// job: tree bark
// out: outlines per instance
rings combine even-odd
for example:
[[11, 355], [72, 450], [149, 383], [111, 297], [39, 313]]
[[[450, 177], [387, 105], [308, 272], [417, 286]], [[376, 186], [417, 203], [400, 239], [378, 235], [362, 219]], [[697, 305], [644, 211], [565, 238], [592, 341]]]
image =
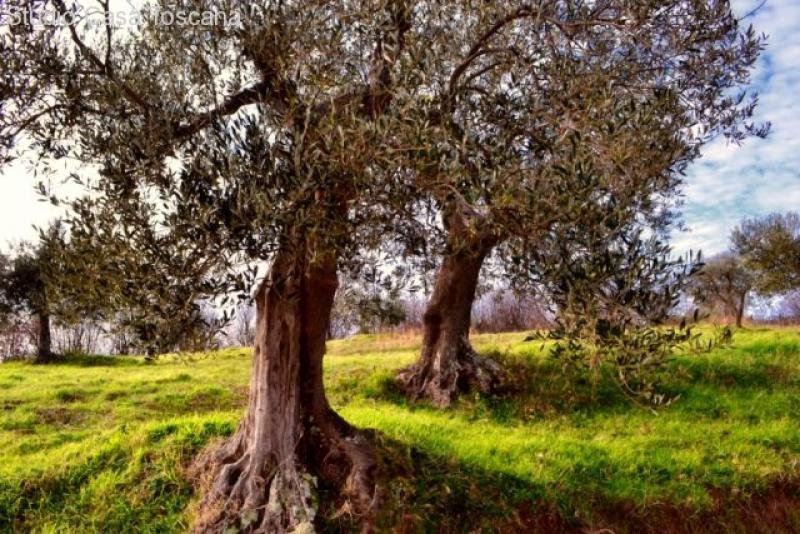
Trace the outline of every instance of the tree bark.
[[736, 327], [741, 328], [743, 324], [743, 317], [745, 309], [746, 301], [746, 293], [742, 293], [740, 297], [739, 303], [736, 312]]
[[37, 354], [35, 359], [35, 363], [49, 363], [52, 359], [52, 349], [50, 315], [47, 313], [43, 312], [38, 314], [38, 331]]
[[433, 292], [423, 317], [423, 340], [420, 358], [415, 363], [399, 372], [397, 378], [402, 388], [411, 400], [427, 399], [440, 408], [449, 406], [459, 393], [475, 388], [488, 393], [495, 387], [499, 378], [499, 366], [494, 360], [477, 356], [469, 341], [469, 333], [471, 322], [471, 312], [482, 264], [496, 242], [492, 237], [475, 237], [466, 247], [445, 256], [437, 276]]
[[316, 512], [314, 502], [315, 478], [327, 487], [340, 490], [344, 500], [343, 506], [361, 516], [368, 525], [380, 499], [380, 491], [374, 480], [376, 466], [367, 441], [331, 409], [324, 392], [322, 363], [332, 304], [337, 285], [336, 260], [332, 253], [319, 257], [310, 266], [305, 259], [313, 255], [295, 249], [278, 252], [269, 275], [257, 292], [257, 326], [247, 413], [234, 436], [200, 462], [202, 469], [211, 471], [213, 483], [202, 504], [196, 530], [204, 532], [224, 532], [232, 528], [241, 532], [282, 532], [312, 527]]

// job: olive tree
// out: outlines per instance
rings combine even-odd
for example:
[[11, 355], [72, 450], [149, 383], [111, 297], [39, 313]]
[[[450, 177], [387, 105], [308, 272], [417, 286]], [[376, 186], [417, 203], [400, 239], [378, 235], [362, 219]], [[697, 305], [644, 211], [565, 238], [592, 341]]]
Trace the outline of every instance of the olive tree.
[[709, 258], [705, 263], [701, 271], [690, 286], [690, 292], [697, 302], [709, 308], [714, 311], [718, 311], [734, 320], [737, 327], [741, 327], [747, 303], [748, 294], [754, 287], [756, 276], [745, 264], [740, 256], [732, 252], [724, 252]]
[[[38, 363], [49, 363], [53, 358], [51, 324], [57, 297], [48, 283], [48, 275], [55, 260], [54, 251], [47, 233], [43, 233], [40, 242], [36, 245], [29, 243], [21, 243], [16, 246], [12, 256], [0, 265], [0, 305], [5, 315], [16, 314], [27, 314], [35, 317], [38, 325], [36, 340], [37, 349], [34, 361]], [[58, 226], [50, 228], [49, 234], [58, 233]]]
[[[755, 101], [741, 92], [763, 43], [751, 28], [742, 27], [726, 2], [549, 2], [503, 6], [491, 2], [468, 14], [453, 6], [453, 17], [463, 22], [450, 39], [431, 46], [467, 50], [460, 62], [448, 63], [457, 52], [441, 54], [418, 114], [420, 129], [409, 141], [416, 168], [428, 185], [446, 234], [443, 255], [425, 315], [423, 345], [419, 360], [397, 375], [410, 398], [425, 398], [446, 407], [461, 390], [472, 385], [487, 390], [495, 383], [497, 365], [476, 355], [468, 342], [471, 309], [482, 266], [493, 250], [508, 240], [521, 240], [535, 250], [549, 232], [579, 232], [591, 223], [584, 216], [583, 204], [605, 195], [610, 219], [639, 220], [663, 229], [677, 200], [686, 167], [699, 155], [699, 147], [719, 133], [737, 141], [749, 134], [765, 135], [766, 129], [748, 123]], [[575, 172], [576, 162], [593, 168], [590, 183], [581, 182], [589, 173]]]
[[[365, 439], [330, 408], [322, 384], [322, 360], [340, 256], [352, 232], [359, 203], [370, 205], [388, 190], [375, 181], [395, 174], [374, 171], [382, 116], [391, 109], [395, 88], [414, 81], [394, 76], [411, 27], [412, 9], [402, 1], [350, 2], [334, 5], [324, 2], [195, 3], [144, 4], [139, 21], [122, 31], [114, 26], [108, 3], [102, 4], [101, 24], [91, 26], [81, 4], [57, 0], [50, 2], [6, 2], [3, 8], [12, 15], [26, 14], [27, 22], [12, 24], [5, 18], [0, 53], [3, 65], [1, 131], [6, 160], [22, 142], [46, 159], [70, 157], [97, 171], [80, 176], [99, 205], [73, 221], [78, 226], [92, 223], [93, 213], [112, 221], [122, 233], [142, 209], [150, 213], [158, 235], [189, 244], [230, 268], [239, 282], [253, 280], [235, 268], [244, 258], [268, 261], [271, 269], [256, 289], [256, 336], [248, 411], [237, 433], [205, 459], [214, 481], [203, 503], [201, 529], [283, 530], [310, 525], [314, 518], [314, 480], [339, 491], [332, 493], [369, 521], [381, 495], [373, 480], [376, 467]], [[200, 12], [221, 11], [233, 22], [178, 27], [159, 23], [165, 12]], [[422, 48], [427, 29], [423, 23], [413, 39]], [[36, 23], [59, 15], [60, 25]], [[156, 277], [168, 264], [152, 265]]]

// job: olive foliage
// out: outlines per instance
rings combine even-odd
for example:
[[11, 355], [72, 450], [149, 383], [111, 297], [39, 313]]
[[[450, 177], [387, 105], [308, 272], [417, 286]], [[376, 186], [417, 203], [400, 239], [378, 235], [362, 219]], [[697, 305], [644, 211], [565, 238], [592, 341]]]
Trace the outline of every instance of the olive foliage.
[[[542, 1], [537, 3], [471, 2], [212, 2], [146, 3], [139, 24], [121, 30], [101, 22], [108, 5], [92, 17], [82, 3], [8, 1], [5, 13], [28, 12], [33, 22], [48, 15], [72, 16], [61, 26], [18, 25], [5, 28], [0, 53], [7, 68], [2, 79], [2, 145], [7, 159], [19, 139], [48, 158], [73, 158], [101, 168], [98, 180], [82, 179], [107, 208], [98, 212], [122, 221], [149, 204], [163, 205], [156, 222], [177, 240], [192, 240], [212, 255], [236, 266], [241, 256], [269, 258], [289, 226], [353, 249], [380, 242], [389, 228], [418, 240], [421, 233], [409, 219], [419, 201], [433, 201], [445, 212], [467, 217], [469, 232], [529, 235], [581, 216], [577, 181], [553, 176], [574, 155], [565, 142], [585, 144], [596, 166], [605, 166], [605, 187], [628, 192], [634, 204], [674, 191], [679, 173], [704, 141], [720, 132], [736, 140], [765, 130], [747, 122], [756, 103], [741, 90], [763, 42], [750, 27], [741, 29], [727, 2]], [[236, 23], [175, 27], [156, 24], [159, 13], [213, 9]], [[636, 157], [641, 146], [649, 146], [648, 158]], [[653, 171], [635, 172], [645, 161]]]
[[607, 370], [625, 393], [633, 399], [659, 405], [671, 399], [659, 391], [661, 373], [676, 350], [690, 348], [698, 342], [698, 338], [684, 318], [679, 326], [664, 328], [679, 300], [703, 265], [696, 257], [675, 258], [663, 235], [635, 220], [618, 221], [612, 217], [602, 202], [584, 206], [587, 212], [606, 221], [593, 229], [563, 240], [554, 233], [536, 249], [520, 251], [511, 246], [506, 251], [517, 272], [516, 279], [535, 282], [549, 297], [556, 320], [556, 327], [547, 333], [535, 333], [530, 339], [555, 339], [551, 355], [569, 367], [586, 367], [596, 376]]

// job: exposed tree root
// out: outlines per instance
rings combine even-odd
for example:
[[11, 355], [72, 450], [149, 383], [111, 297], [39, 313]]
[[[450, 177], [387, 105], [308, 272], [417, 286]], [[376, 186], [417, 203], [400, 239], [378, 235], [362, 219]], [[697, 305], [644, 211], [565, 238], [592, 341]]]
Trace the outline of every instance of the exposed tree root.
[[460, 393], [476, 390], [486, 394], [493, 392], [501, 380], [501, 369], [498, 363], [489, 358], [479, 356], [471, 347], [465, 338], [458, 343], [424, 352], [423, 356], [414, 364], [398, 372], [397, 379], [401, 388], [411, 400], [429, 399], [437, 407], [448, 407]]
[[343, 512], [354, 515], [367, 530], [371, 529], [380, 499], [380, 489], [374, 480], [377, 468], [369, 443], [330, 408], [324, 390], [322, 362], [330, 312], [337, 283], [335, 257], [324, 256], [311, 266], [291, 251], [284, 251], [276, 257], [269, 275], [256, 294], [257, 316], [256, 335], [247, 414], [234, 436], [200, 458], [194, 469], [195, 477], [206, 482], [206, 494], [200, 505], [195, 531], [216, 533], [241, 532], [277, 533], [314, 531], [318, 490], [323, 487]]
[[[193, 476], [208, 486], [197, 517], [194, 532], [213, 533], [241, 532], [252, 533], [313, 532], [317, 506], [316, 498], [319, 484], [338, 489], [341, 496], [340, 513], [357, 516], [365, 531], [371, 530], [381, 501], [381, 487], [375, 483], [376, 465], [369, 442], [331, 412], [331, 417], [321, 425], [307, 426], [307, 431], [294, 450], [283, 456], [256, 445], [247, 439], [246, 424], [232, 437], [199, 457], [192, 470]], [[342, 422], [348, 433], [339, 431]]]

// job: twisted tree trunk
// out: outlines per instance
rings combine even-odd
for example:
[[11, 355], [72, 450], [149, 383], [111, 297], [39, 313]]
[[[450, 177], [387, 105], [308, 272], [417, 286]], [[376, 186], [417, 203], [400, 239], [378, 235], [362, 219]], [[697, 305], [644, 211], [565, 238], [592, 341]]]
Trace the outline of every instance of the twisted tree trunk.
[[314, 496], [316, 479], [327, 486], [341, 491], [350, 509], [361, 515], [368, 525], [378, 503], [380, 492], [374, 481], [375, 466], [368, 443], [329, 406], [324, 390], [322, 361], [333, 299], [337, 285], [336, 259], [331, 252], [308, 265], [306, 250], [279, 251], [269, 275], [257, 293], [257, 323], [249, 401], [246, 416], [235, 435], [205, 459], [204, 469], [212, 469], [213, 484], [202, 505], [197, 530], [204, 532], [224, 532], [231, 528], [245, 532], [280, 532], [312, 527], [315, 515]]
[[478, 356], [469, 342], [469, 332], [471, 321], [471, 312], [482, 265], [497, 241], [489, 236], [479, 236], [472, 239], [467, 246], [445, 256], [437, 276], [433, 292], [423, 317], [423, 341], [420, 358], [411, 366], [400, 371], [396, 377], [409, 398], [413, 400], [427, 399], [437, 406], [444, 407], [449, 406], [459, 393], [475, 388], [485, 392], [492, 391], [499, 378], [499, 366], [494, 360]]

